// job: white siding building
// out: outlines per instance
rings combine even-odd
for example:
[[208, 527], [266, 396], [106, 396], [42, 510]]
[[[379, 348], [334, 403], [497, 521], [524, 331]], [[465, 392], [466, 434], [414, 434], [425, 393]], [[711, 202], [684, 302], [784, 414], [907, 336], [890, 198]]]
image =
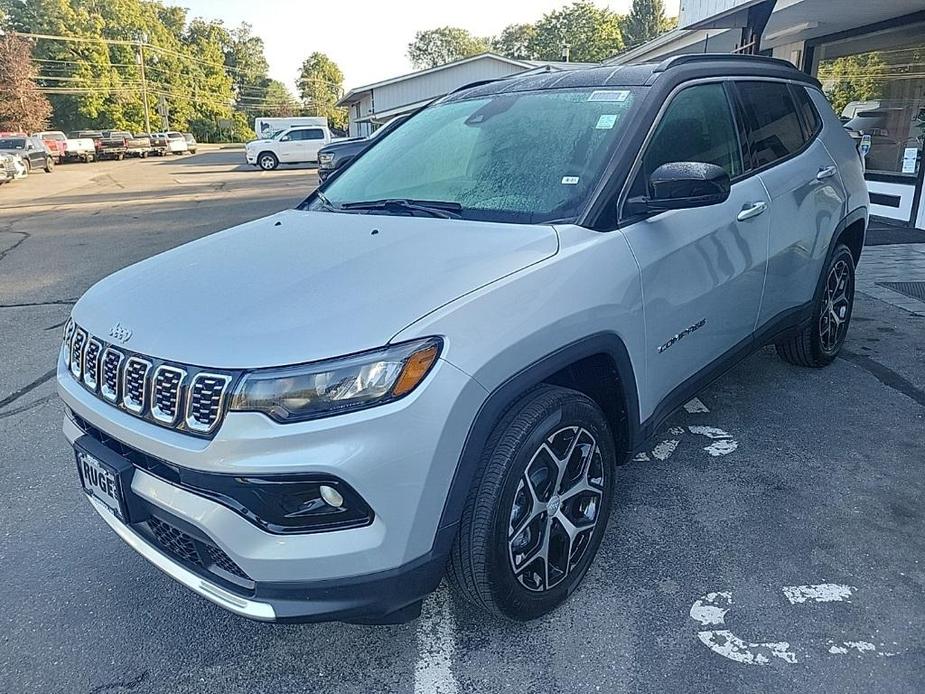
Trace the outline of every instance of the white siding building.
[[398, 115], [411, 112], [434, 99], [472, 82], [497, 79], [532, 71], [555, 71], [582, 67], [588, 64], [513, 60], [493, 53], [483, 53], [439, 66], [403, 75], [352, 89], [339, 100], [338, 105], [349, 108], [349, 136], [367, 136], [380, 125]]

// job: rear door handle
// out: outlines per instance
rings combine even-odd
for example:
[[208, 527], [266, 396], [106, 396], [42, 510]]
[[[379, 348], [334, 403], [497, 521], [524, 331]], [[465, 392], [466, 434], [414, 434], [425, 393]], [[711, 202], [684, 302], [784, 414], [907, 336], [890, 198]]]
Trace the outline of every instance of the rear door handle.
[[816, 180], [822, 180], [829, 177], [833, 176], [837, 171], [836, 166], [829, 166], [820, 168], [816, 175]]
[[757, 216], [766, 211], [768, 204], [762, 201], [758, 201], [758, 202], [746, 204], [737, 215], [737, 221], [744, 221]]

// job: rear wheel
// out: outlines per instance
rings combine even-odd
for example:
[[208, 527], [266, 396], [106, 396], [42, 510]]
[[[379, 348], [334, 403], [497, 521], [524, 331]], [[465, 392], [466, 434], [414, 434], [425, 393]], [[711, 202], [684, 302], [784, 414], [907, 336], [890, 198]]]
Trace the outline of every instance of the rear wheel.
[[781, 358], [792, 364], [809, 367], [821, 367], [829, 364], [836, 358], [844, 343], [852, 314], [855, 285], [855, 269], [853, 256], [846, 246], [838, 245], [826, 269], [820, 294], [817, 298], [813, 315], [814, 320], [795, 335], [776, 344], [776, 351]]
[[277, 169], [279, 163], [278, 158], [271, 152], [263, 152], [258, 157], [257, 161], [260, 168], [266, 171]]
[[583, 394], [560, 387], [542, 386], [526, 394], [496, 426], [483, 452], [481, 473], [470, 492], [450, 559], [448, 575], [450, 582], [465, 599], [497, 615], [520, 621], [538, 618], [559, 606], [578, 587], [597, 551], [608, 520], [613, 493], [613, 473], [616, 457], [611, 432], [599, 407]]
[[46, 164], [44, 168], [46, 173], [52, 173], [55, 165], [54, 160], [49, 156], [46, 160]]

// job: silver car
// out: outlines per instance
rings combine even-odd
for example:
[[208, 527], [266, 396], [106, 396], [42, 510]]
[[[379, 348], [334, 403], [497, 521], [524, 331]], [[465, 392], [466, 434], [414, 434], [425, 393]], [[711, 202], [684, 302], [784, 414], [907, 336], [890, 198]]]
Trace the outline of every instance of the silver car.
[[297, 207], [196, 241], [120, 271], [92, 287], [74, 307], [58, 362], [58, 390], [67, 407], [64, 428], [87, 499], [108, 526], [150, 562], [197, 593], [237, 614], [268, 621], [400, 622], [413, 618], [444, 575], [466, 600], [495, 615], [522, 621], [546, 614], [573, 593], [594, 558], [615, 502], [614, 471], [677, 408], [739, 359], [771, 342], [786, 362], [821, 368], [838, 355], [851, 319], [855, 269], [864, 241], [869, 205], [859, 156], [814, 79], [778, 59], [691, 54], [657, 64], [515, 77], [459, 90], [414, 115]]

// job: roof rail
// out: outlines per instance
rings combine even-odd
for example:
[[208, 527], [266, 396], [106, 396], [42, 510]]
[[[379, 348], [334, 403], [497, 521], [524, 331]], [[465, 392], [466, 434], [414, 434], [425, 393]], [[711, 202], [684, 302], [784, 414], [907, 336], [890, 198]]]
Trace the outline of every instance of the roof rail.
[[699, 53], [697, 54], [685, 54], [669, 57], [662, 61], [654, 68], [653, 73], [659, 73], [678, 66], [692, 63], [703, 62], [728, 61], [741, 61], [758, 62], [779, 67], [787, 68], [791, 70], [798, 70], [793, 64], [783, 59], [757, 55], [729, 53]]

